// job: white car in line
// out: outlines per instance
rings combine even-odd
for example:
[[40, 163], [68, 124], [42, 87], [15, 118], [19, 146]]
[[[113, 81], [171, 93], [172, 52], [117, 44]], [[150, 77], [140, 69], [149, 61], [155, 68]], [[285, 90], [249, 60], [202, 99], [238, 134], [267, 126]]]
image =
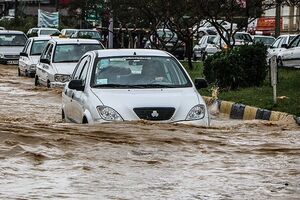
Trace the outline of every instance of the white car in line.
[[[208, 44], [204, 51], [207, 56], [210, 56], [216, 53], [221, 51], [223, 49], [227, 49], [228, 47], [223, 39], [222, 39], [219, 34], [213, 41], [212, 43]], [[236, 32], [233, 36], [233, 37], [235, 41], [234, 46], [238, 46], [248, 44], [250, 45], [254, 43], [250, 34], [246, 32]], [[233, 43], [233, 38], [231, 41], [232, 45]], [[225, 34], [224, 35], [225, 37], [229, 37]]]
[[35, 76], [36, 68], [36, 66], [40, 58], [40, 56], [43, 50], [47, 43], [51, 38], [52, 37], [48, 37], [44, 36], [46, 37], [32, 37], [28, 39], [21, 53], [20, 54], [18, 70], [18, 74], [19, 76], [23, 75], [33, 77]]
[[300, 68], [300, 35], [297, 35], [289, 44], [289, 45], [285, 47], [285, 50], [277, 54], [277, 58], [278, 66], [281, 67], [289, 67]]
[[210, 44], [214, 44], [213, 42], [216, 37], [216, 35], [205, 35], [199, 40], [198, 44], [196, 44], [193, 48], [193, 59], [194, 61], [198, 59], [199, 58], [201, 58], [202, 61], [204, 61], [207, 55], [206, 55], [205, 51], [206, 47]]
[[83, 56], [78, 63], [72, 75], [71, 80], [65, 87], [62, 96], [62, 119], [68, 122], [83, 123], [99, 123], [121, 121], [147, 120], [161, 122], [180, 122], [206, 126], [210, 126], [210, 120], [206, 104], [197, 90], [207, 86], [205, 79], [196, 79], [194, 84], [185, 69], [176, 58], [169, 53], [161, 50], [143, 49], [109, 49], [111, 50], [90, 51]]
[[27, 35], [30, 37], [50, 36], [53, 35], [58, 36], [60, 35], [60, 31], [58, 29], [54, 28], [50, 28], [34, 27], [36, 28], [32, 28], [28, 30]]
[[59, 38], [53, 38], [49, 40], [40, 57], [40, 59], [36, 67], [35, 82], [36, 86], [40, 85], [44, 85], [48, 87], [63, 87], [65, 83], [69, 81], [70, 75], [72, 74], [75, 67], [78, 61], [82, 55], [89, 51], [99, 49], [104, 49], [103, 45], [99, 41], [90, 39], [81, 39]]
[[278, 37], [268, 49], [267, 52], [267, 61], [269, 62], [271, 57], [274, 56], [276, 56], [283, 51], [285, 51], [288, 44], [297, 36], [295, 35], [282, 35]]
[[19, 31], [5, 30], [1, 30], [0, 33], [0, 63], [3, 64], [13, 64], [17, 65], [20, 55], [20, 53], [24, 47], [25, 44], [27, 40], [27, 37], [23, 32]]

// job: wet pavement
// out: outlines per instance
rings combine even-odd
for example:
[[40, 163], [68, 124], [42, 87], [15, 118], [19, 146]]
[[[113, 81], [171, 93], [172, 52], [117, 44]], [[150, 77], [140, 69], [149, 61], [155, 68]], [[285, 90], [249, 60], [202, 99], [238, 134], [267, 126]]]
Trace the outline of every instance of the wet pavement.
[[136, 199], [300, 199], [300, 128], [293, 122], [243, 121], [235, 121], [218, 118], [214, 119], [210, 128], [171, 124], [161, 124], [146, 122], [136, 122], [101, 124], [92, 126], [62, 123], [60, 110], [61, 98], [61, 91], [57, 89], [48, 89], [34, 86], [33, 79], [17, 76], [16, 66], [10, 66], [0, 65], [0, 195], [0, 199]]

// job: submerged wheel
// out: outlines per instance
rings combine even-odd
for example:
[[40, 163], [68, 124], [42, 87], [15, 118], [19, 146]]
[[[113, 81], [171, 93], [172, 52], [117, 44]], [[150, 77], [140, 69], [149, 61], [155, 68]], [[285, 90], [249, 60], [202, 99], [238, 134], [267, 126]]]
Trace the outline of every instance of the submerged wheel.
[[82, 124], [88, 124], [88, 121], [86, 117], [84, 115], [82, 122]]
[[62, 109], [61, 115], [62, 119], [62, 122], [65, 123], [66, 122], [64, 110]]
[[18, 76], [21, 76], [20, 68], [18, 66]]
[[51, 81], [47, 80], [47, 88], [50, 88], [51, 84], [50, 86], [50, 82]]
[[35, 85], [35, 86], [39, 86], [40, 85], [38, 76], [36, 74], [35, 79], [35, 83], [34, 81]]

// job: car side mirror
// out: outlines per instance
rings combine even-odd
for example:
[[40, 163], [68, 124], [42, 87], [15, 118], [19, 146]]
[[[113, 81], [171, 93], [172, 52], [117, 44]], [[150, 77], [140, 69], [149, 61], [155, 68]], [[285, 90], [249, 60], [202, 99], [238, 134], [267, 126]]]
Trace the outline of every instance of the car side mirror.
[[84, 85], [82, 80], [78, 79], [73, 79], [75, 80], [71, 80], [68, 85], [69, 90], [70, 89], [73, 89], [79, 91], [84, 91]]
[[284, 48], [288, 48], [288, 44], [282, 44], [281, 47]]
[[20, 52], [20, 56], [28, 57], [28, 54], [24, 52]]
[[206, 80], [202, 78], [196, 78], [194, 83], [197, 90], [198, 89], [207, 88], [208, 86], [208, 84]]
[[49, 59], [41, 58], [40, 61], [42, 63], [50, 64], [50, 60]]

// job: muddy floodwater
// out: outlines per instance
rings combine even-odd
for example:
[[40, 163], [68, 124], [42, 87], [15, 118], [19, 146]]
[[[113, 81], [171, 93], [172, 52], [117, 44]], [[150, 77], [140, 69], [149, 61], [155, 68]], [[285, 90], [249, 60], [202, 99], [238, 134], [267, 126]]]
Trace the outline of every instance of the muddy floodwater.
[[0, 199], [116, 199], [120, 200], [135, 199], [280, 199], [300, 199], [300, 130], [298, 126], [291, 122], [243, 121], [235, 121], [218, 118], [213, 119], [211, 128], [204, 128], [184, 125], [160, 124], [145, 122], [115, 123], [90, 126], [61, 123], [60, 111], [61, 97], [61, 91], [57, 89], [36, 88], [31, 78], [18, 77], [16, 67], [0, 65]]

